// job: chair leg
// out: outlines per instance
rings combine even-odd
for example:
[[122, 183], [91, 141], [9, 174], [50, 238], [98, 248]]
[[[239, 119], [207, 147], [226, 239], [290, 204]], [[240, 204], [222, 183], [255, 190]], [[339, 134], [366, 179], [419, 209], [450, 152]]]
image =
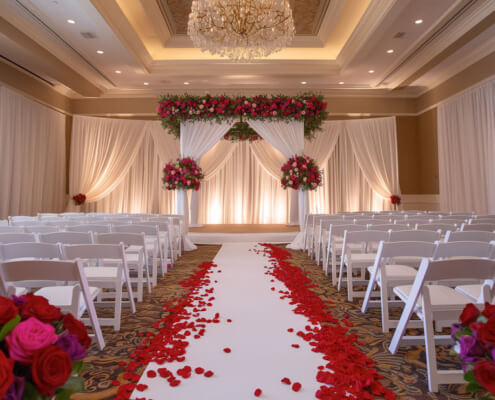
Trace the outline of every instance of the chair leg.
[[348, 259], [347, 266], [347, 286], [348, 300], [349, 302], [353, 302], [354, 297], [353, 284], [353, 275], [352, 262]]
[[343, 269], [345, 261], [345, 257], [342, 253], [341, 258], [340, 267], [339, 271], [338, 284], [338, 291], [342, 290], [341, 289], [341, 286], [343, 273]]
[[438, 387], [440, 382], [438, 380], [439, 375], [437, 370], [437, 366], [435, 346], [435, 339], [434, 334], [432, 314], [430, 308], [428, 307], [425, 308], [423, 302], [423, 320], [425, 339], [425, 349], [427, 365], [428, 385], [430, 392], [438, 392]]
[[122, 276], [120, 276], [118, 282], [116, 283], [115, 290], [115, 294], [114, 315], [114, 330], [116, 331], [120, 331], [121, 319], [122, 297]]
[[134, 299], [134, 295], [130, 278], [128, 272], [129, 271], [126, 271], [124, 272], [125, 276], [126, 287], [130, 304], [131, 308], [131, 312], [134, 313], [136, 312], [135, 302]]
[[143, 292], [144, 280], [143, 265], [144, 264], [140, 263], [138, 265], [138, 275], [137, 290], [137, 294], [138, 302], [142, 302], [143, 300]]
[[385, 333], [389, 332], [390, 327], [389, 326], [389, 320], [388, 287], [387, 282], [382, 279], [380, 288], [381, 306], [382, 331], [383, 332]]
[[331, 257], [332, 259], [332, 266], [331, 264], [332, 270], [332, 282], [333, 286], [336, 286], [337, 284], [337, 267], [336, 252], [335, 248], [333, 248]]

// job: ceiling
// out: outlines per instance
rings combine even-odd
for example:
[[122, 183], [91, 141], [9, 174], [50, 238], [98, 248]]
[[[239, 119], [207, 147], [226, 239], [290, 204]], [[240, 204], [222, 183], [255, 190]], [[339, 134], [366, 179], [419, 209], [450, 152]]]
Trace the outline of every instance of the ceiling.
[[495, 0], [291, 0], [297, 34], [291, 46], [267, 58], [250, 63], [236, 63], [194, 48], [186, 33], [191, 0], [0, 0], [0, 60], [21, 70], [70, 98], [150, 97], [173, 92], [206, 93], [250, 93], [314, 91], [345, 96], [372, 96], [415, 97], [435, 87], [475, 62], [495, 51]]

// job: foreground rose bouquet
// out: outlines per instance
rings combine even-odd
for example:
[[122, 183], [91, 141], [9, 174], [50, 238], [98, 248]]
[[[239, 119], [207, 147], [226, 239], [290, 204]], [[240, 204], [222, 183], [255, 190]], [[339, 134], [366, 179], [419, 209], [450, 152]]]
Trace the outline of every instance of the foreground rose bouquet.
[[467, 391], [483, 400], [494, 399], [495, 389], [495, 306], [485, 302], [484, 310], [480, 311], [474, 304], [467, 304], [460, 316], [460, 322], [452, 325], [451, 335], [455, 342], [454, 351], [459, 354], [465, 372], [464, 379], [468, 382]]
[[49, 399], [54, 396], [59, 400], [69, 399], [72, 393], [84, 390], [84, 380], [77, 375], [84, 369], [82, 360], [87, 354], [87, 349], [91, 342], [84, 325], [70, 314], [62, 314], [59, 308], [50, 305], [46, 298], [30, 294], [19, 297], [13, 296], [13, 299], [0, 296], [0, 399], [16, 400], [27, 399]]
[[204, 176], [200, 167], [193, 159], [185, 157], [169, 163], [164, 167], [162, 180], [164, 188], [168, 190], [185, 189], [190, 189], [199, 190], [201, 180]]
[[296, 190], [300, 189], [305, 190], [316, 190], [322, 183], [322, 174], [314, 160], [307, 156], [294, 156], [287, 161], [281, 168], [283, 175], [281, 179], [281, 184], [284, 189], [291, 188]]
[[84, 204], [86, 200], [86, 195], [80, 193], [72, 197], [72, 199], [74, 202], [76, 206], [78, 206]]

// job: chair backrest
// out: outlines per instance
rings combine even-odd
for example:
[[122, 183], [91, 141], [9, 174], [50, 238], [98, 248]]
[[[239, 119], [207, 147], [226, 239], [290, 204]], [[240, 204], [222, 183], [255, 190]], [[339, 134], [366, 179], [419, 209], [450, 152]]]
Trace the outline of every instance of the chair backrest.
[[0, 226], [0, 233], [12, 233], [16, 232], [19, 233], [24, 233], [24, 227], [22, 226]]
[[158, 234], [158, 230], [156, 226], [130, 224], [128, 225], [120, 225], [112, 226], [112, 230], [113, 232], [130, 233], [143, 233], [146, 235], [156, 235]]
[[142, 222], [138, 225], [144, 225], [148, 226], [157, 227], [160, 232], [169, 232], [169, 223], [167, 222], [152, 221], [150, 222]]
[[448, 218], [442, 218], [436, 221], [437, 222], [444, 224], [453, 224], [459, 226], [463, 223], [465, 223], [467, 219], [450, 217]]
[[426, 230], [439, 231], [442, 233], [444, 233], [450, 230], [456, 230], [457, 226], [453, 224], [431, 223], [429, 224], [417, 224], [416, 227], [417, 230]]
[[490, 224], [484, 223], [486, 224], [474, 224], [476, 225], [462, 224], [460, 231], [477, 231], [494, 232], [495, 230], [495, 224]]
[[370, 224], [375, 224], [379, 221], [372, 219], [371, 220], [368, 216], [367, 218], [357, 218], [353, 219], [353, 223], [357, 225], [364, 226], [366, 226]]
[[63, 217], [84, 217], [88, 215], [86, 213], [76, 212], [65, 212], [58, 214]]
[[39, 225], [43, 225], [43, 221], [37, 220], [39, 219], [32, 219], [26, 220], [20, 219], [22, 220], [11, 220], [10, 222], [10, 226], [24, 226], [28, 225], [30, 226]]
[[388, 231], [402, 231], [406, 230], [411, 229], [408, 225], [404, 224], [382, 224], [378, 223], [370, 224], [368, 227], [369, 230]]
[[455, 231], [457, 232], [447, 231], [445, 238], [445, 242], [467, 241], [488, 242], [495, 240], [495, 233], [486, 231]]
[[40, 225], [36, 225], [38, 226], [25, 226], [24, 229], [26, 233], [49, 233], [58, 232], [59, 228], [56, 226]]
[[93, 243], [93, 240], [91, 232], [57, 232], [55, 233], [48, 233], [39, 235], [40, 242], [45, 243], [51, 243], [74, 244], [89, 244]]
[[67, 219], [60, 219], [56, 221], [50, 221], [46, 222], [45, 221], [46, 225], [57, 226], [55, 227], [65, 228], [71, 226], [80, 225], [81, 223], [81, 221], [74, 221]]
[[388, 240], [389, 242], [410, 241], [430, 242], [433, 243], [440, 239], [441, 235], [437, 231], [417, 230], [400, 230], [398, 231], [392, 231]]
[[487, 242], [465, 241], [453, 241], [455, 242], [438, 243], [437, 247], [433, 256], [433, 259], [438, 259], [454, 257], [470, 257], [493, 258], [494, 248], [495, 248], [491, 243]]
[[125, 261], [125, 251], [123, 242], [118, 244], [92, 244], [70, 245], [64, 245], [62, 249], [65, 258], [70, 259], [107, 259], [120, 260]]
[[124, 243], [124, 245], [129, 246], [133, 245], [140, 246], [145, 246], [145, 237], [144, 233], [123, 233], [119, 232], [117, 233], [101, 233], [103, 234], [96, 233], [94, 236], [96, 243], [101, 244], [117, 244]]
[[0, 220], [0, 227], [5, 227], [9, 225], [9, 221], [7, 220]]
[[347, 223], [341, 218], [337, 218], [333, 217], [332, 218], [328, 217], [324, 218], [323, 218], [319, 221], [321, 229], [326, 230], [328, 230], [331, 224], [332, 225], [336, 225], [343, 224]]
[[495, 280], [495, 260], [476, 258], [450, 258], [452, 259], [438, 260], [423, 259], [420, 266], [416, 279], [422, 285], [424, 281], [434, 281], [458, 279]]
[[94, 224], [81, 224], [83, 225], [79, 225], [71, 226], [67, 227], [66, 230], [72, 232], [84, 232], [103, 233], [109, 233], [110, 231], [110, 224], [106, 225], [104, 224], [100, 225]]
[[32, 233], [0, 233], [0, 243], [6, 244], [11, 243], [17, 243], [24, 242], [22, 243], [31, 242], [37, 242], [37, 239], [36, 234]]
[[344, 242], [347, 245], [351, 243], [359, 243], [366, 244], [372, 242], [377, 242], [388, 240], [389, 235], [388, 231], [364, 230], [356, 231], [352, 231], [346, 230], [344, 237]]
[[377, 254], [377, 257], [383, 258], [404, 257], [432, 257], [436, 248], [436, 244], [432, 242], [410, 241], [391, 242], [387, 241], [384, 241], [380, 243]]
[[384, 223], [388, 223], [392, 221], [392, 217], [391, 215], [381, 214], [374, 214], [372, 217], [372, 219], [382, 221], [384, 221]]
[[61, 253], [59, 244], [41, 243], [27, 243], [18, 243], [4, 244], [0, 245], [0, 255], [3, 260], [9, 260], [23, 258], [52, 259], [61, 259]]
[[469, 224], [473, 225], [482, 224], [495, 224], [495, 217], [480, 217], [478, 218], [469, 220]]

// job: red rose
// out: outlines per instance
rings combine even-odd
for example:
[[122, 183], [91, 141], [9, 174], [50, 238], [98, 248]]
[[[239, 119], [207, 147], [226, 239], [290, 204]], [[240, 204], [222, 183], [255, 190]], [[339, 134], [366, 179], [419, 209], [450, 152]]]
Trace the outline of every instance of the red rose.
[[492, 315], [485, 324], [481, 324], [477, 332], [477, 337], [480, 342], [491, 347], [495, 346], [495, 315]]
[[474, 304], [470, 303], [466, 305], [459, 318], [461, 323], [466, 326], [473, 322], [477, 319], [480, 314], [479, 310]]
[[18, 308], [17, 308], [12, 300], [8, 298], [4, 297], [0, 297], [0, 326], [5, 324], [14, 318], [18, 313]]
[[487, 302], [485, 302], [485, 308], [481, 315], [486, 316], [484, 317], [489, 318], [495, 315], [495, 305], [492, 305]]
[[474, 375], [476, 379], [485, 389], [491, 393], [495, 393], [495, 364], [493, 361], [485, 360], [481, 360], [476, 362], [474, 368]]
[[82, 346], [88, 349], [91, 343], [91, 340], [88, 335], [86, 328], [83, 323], [73, 317], [73, 315], [69, 313], [69, 314], [65, 315], [63, 319], [63, 324], [64, 328], [68, 330], [69, 333], [77, 335], [78, 340]]
[[30, 293], [24, 296], [27, 301], [22, 305], [20, 310], [22, 319], [26, 319], [30, 317], [34, 317], [45, 323], [49, 323], [53, 321], [60, 320], [62, 316], [60, 309], [57, 307], [50, 305], [47, 299], [41, 296], [37, 296]]
[[52, 396], [55, 392], [56, 389], [64, 385], [72, 373], [72, 362], [69, 355], [58, 347], [53, 344], [35, 352], [33, 356], [33, 363], [31, 368], [32, 378], [35, 385], [41, 395], [46, 396]]
[[14, 380], [13, 370], [14, 366], [14, 360], [7, 358], [5, 354], [0, 349], [0, 398], [4, 399], [3, 398], [9, 387], [13, 384]]

